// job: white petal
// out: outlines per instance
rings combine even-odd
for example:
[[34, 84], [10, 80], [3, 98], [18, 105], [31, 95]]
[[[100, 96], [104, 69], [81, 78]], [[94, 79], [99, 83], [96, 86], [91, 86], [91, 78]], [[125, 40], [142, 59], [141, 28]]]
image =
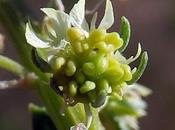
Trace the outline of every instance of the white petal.
[[115, 54], [115, 58], [122, 64], [126, 64], [126, 58], [118, 51], [116, 51]]
[[34, 47], [37, 48], [46, 48], [50, 47], [49, 42], [46, 42], [42, 40], [37, 36], [32, 28], [32, 27], [29, 22], [28, 24], [27, 22], [26, 26], [26, 30], [25, 35], [27, 42], [28, 43]]
[[139, 42], [137, 52], [135, 57], [131, 56], [128, 60], [127, 58], [127, 64], [129, 64], [134, 61], [140, 56], [141, 52], [141, 44]]
[[106, 7], [104, 16], [98, 28], [105, 29], [109, 29], [112, 25], [114, 22], [114, 17], [112, 4], [110, 0], [107, 0], [106, 3]]
[[70, 12], [70, 17], [72, 18], [72, 22], [73, 26], [81, 26], [84, 20], [85, 16], [85, 0], [79, 0], [77, 4], [76, 3]]
[[48, 17], [52, 19], [57, 20], [57, 10], [56, 10], [52, 8], [41, 8], [41, 12], [42, 10]]
[[65, 39], [67, 35], [67, 30], [70, 26], [70, 21], [71, 23], [70, 17], [69, 15], [61, 11], [50, 8], [42, 8], [44, 9], [40, 9], [51, 19], [53, 26], [53, 28], [55, 31], [59, 42], [57, 43], [60, 43], [61, 39]]

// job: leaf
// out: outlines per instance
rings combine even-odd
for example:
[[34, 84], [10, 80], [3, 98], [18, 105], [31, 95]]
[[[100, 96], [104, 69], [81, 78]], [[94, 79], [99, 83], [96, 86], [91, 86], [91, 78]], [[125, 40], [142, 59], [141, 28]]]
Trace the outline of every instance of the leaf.
[[106, 3], [106, 7], [104, 16], [101, 22], [100, 23], [99, 27], [97, 28], [105, 29], [109, 29], [112, 25], [114, 22], [114, 17], [112, 4], [110, 0], [107, 0]]
[[129, 85], [134, 83], [138, 81], [142, 75], [145, 70], [146, 67], [148, 62], [148, 56], [146, 50], [144, 53], [143, 51], [141, 58], [140, 63], [137, 70], [136, 71], [133, 75], [132, 79], [130, 80], [132, 81], [128, 81], [127, 84], [129, 84]]
[[131, 33], [130, 24], [127, 18], [123, 16], [121, 19], [121, 24], [120, 35], [124, 42], [123, 41], [123, 46], [118, 50], [121, 52], [123, 52], [126, 48], [128, 45], [130, 38]]
[[52, 69], [50, 65], [40, 57], [39, 56], [35, 48], [32, 48], [32, 60], [35, 65], [43, 72], [48, 72], [46, 73], [52, 72]]
[[39, 38], [35, 33], [30, 23], [27, 23], [26, 26], [26, 30], [25, 35], [27, 42], [28, 43], [34, 47], [37, 48], [46, 48], [50, 47], [49, 42], [44, 41]]

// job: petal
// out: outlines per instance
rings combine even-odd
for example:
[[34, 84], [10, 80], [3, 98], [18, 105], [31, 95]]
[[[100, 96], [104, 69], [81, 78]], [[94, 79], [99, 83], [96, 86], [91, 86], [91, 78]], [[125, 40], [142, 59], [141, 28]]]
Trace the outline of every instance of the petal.
[[44, 8], [40, 9], [51, 19], [53, 25], [53, 29], [55, 30], [57, 37], [59, 40], [60, 41], [62, 40], [60, 39], [65, 39], [66, 37], [67, 30], [70, 26], [70, 16], [67, 14], [61, 11], [50, 8]]
[[42, 40], [37, 36], [32, 28], [31, 24], [29, 23], [27, 23], [26, 26], [26, 30], [25, 35], [27, 42], [28, 43], [34, 47], [37, 48], [46, 48], [50, 47], [49, 42], [44, 41]]
[[90, 29], [91, 31], [95, 29], [96, 27], [97, 15], [97, 11], [93, 16], [91, 22]]
[[70, 12], [70, 17], [72, 18], [72, 22], [73, 26], [81, 26], [84, 20], [85, 14], [85, 0], [79, 0], [77, 4], [76, 3]]
[[137, 52], [135, 57], [133, 56], [132, 55], [129, 59], [128, 58], [126, 62], [128, 63], [126, 64], [129, 64], [137, 59], [138, 59], [139, 55], [140, 56], [142, 49], [141, 48], [141, 44], [139, 42]]
[[112, 4], [110, 0], [107, 0], [106, 3], [106, 7], [104, 16], [98, 28], [105, 29], [109, 29], [112, 25], [114, 22], [114, 17]]

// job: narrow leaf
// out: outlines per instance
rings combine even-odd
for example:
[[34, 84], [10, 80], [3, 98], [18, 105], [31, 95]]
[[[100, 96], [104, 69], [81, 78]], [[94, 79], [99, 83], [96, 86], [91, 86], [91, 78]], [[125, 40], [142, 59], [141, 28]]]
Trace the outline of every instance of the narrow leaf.
[[133, 75], [132, 80], [126, 83], [128, 84], [129, 84], [129, 85], [134, 83], [137, 82], [138, 78], [139, 80], [145, 70], [146, 67], [148, 62], [148, 56], [146, 51], [144, 52], [143, 53], [141, 57], [141, 60], [137, 70], [136, 71]]
[[126, 48], [128, 45], [130, 38], [131, 33], [130, 24], [127, 18], [123, 16], [121, 19], [121, 24], [120, 35], [124, 42], [123, 41], [123, 46], [118, 50], [121, 52], [123, 52]]
[[114, 17], [112, 4], [110, 0], [107, 0], [106, 3], [106, 7], [104, 16], [98, 28], [105, 29], [109, 29], [112, 25], [114, 22]]
[[32, 48], [32, 60], [35, 65], [43, 72], [49, 72], [47, 73], [52, 72], [52, 69], [50, 65], [40, 57], [39, 56], [35, 48]]

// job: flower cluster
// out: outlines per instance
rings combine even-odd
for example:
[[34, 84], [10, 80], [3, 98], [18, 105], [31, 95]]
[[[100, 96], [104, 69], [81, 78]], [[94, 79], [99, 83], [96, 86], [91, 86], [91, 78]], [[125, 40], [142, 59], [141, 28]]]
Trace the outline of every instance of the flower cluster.
[[[127, 59], [121, 55], [121, 53], [127, 45], [128, 41], [130, 35], [129, 24], [125, 18], [123, 18], [123, 25], [124, 30], [119, 33], [115, 32], [109, 32], [107, 31], [112, 25], [114, 21], [113, 10], [110, 0], [106, 0], [106, 6], [105, 15], [97, 28], [96, 25], [97, 13], [93, 17], [90, 26], [87, 23], [85, 17], [85, 0], [80, 0], [73, 8], [69, 14], [49, 8], [45, 8], [41, 10], [47, 15], [44, 22], [44, 27], [45, 34], [40, 37], [34, 32], [30, 23], [27, 24], [26, 29], [26, 36], [27, 42], [36, 48], [34, 58], [42, 71], [53, 74], [50, 81], [51, 87], [53, 87], [56, 92], [64, 98], [67, 105], [74, 105], [79, 102], [86, 104], [90, 103], [94, 107], [100, 107], [105, 103], [107, 96], [113, 95], [117, 97], [121, 97], [123, 87], [133, 80], [137, 80], [140, 76], [140, 74], [145, 66], [141, 64], [137, 72], [136, 69], [131, 70], [129, 63], [133, 61], [138, 58], [141, 52], [140, 43], [139, 46], [137, 56]], [[47, 65], [40, 65], [42, 63]]]
[[58, 52], [56, 56], [52, 59], [52, 67], [55, 73], [53, 78], [57, 84], [60, 88], [60, 93], [65, 96], [66, 99], [71, 100], [72, 98], [72, 103], [70, 100], [69, 103], [70, 105], [79, 102], [91, 102], [92, 106], [97, 107], [101, 106], [105, 101], [107, 95], [111, 94], [118, 94], [121, 88], [126, 85], [126, 81], [128, 81], [132, 79], [131, 69], [129, 65], [120, 63], [115, 56], [114, 51], [118, 49], [122, 46], [123, 42], [118, 33], [114, 32], [110, 33], [107, 33], [106, 30], [99, 29], [95, 29], [89, 33], [89, 37], [85, 37], [85, 36], [78, 28], [72, 27], [68, 29], [67, 34], [68, 38], [69, 46], [63, 51]]

